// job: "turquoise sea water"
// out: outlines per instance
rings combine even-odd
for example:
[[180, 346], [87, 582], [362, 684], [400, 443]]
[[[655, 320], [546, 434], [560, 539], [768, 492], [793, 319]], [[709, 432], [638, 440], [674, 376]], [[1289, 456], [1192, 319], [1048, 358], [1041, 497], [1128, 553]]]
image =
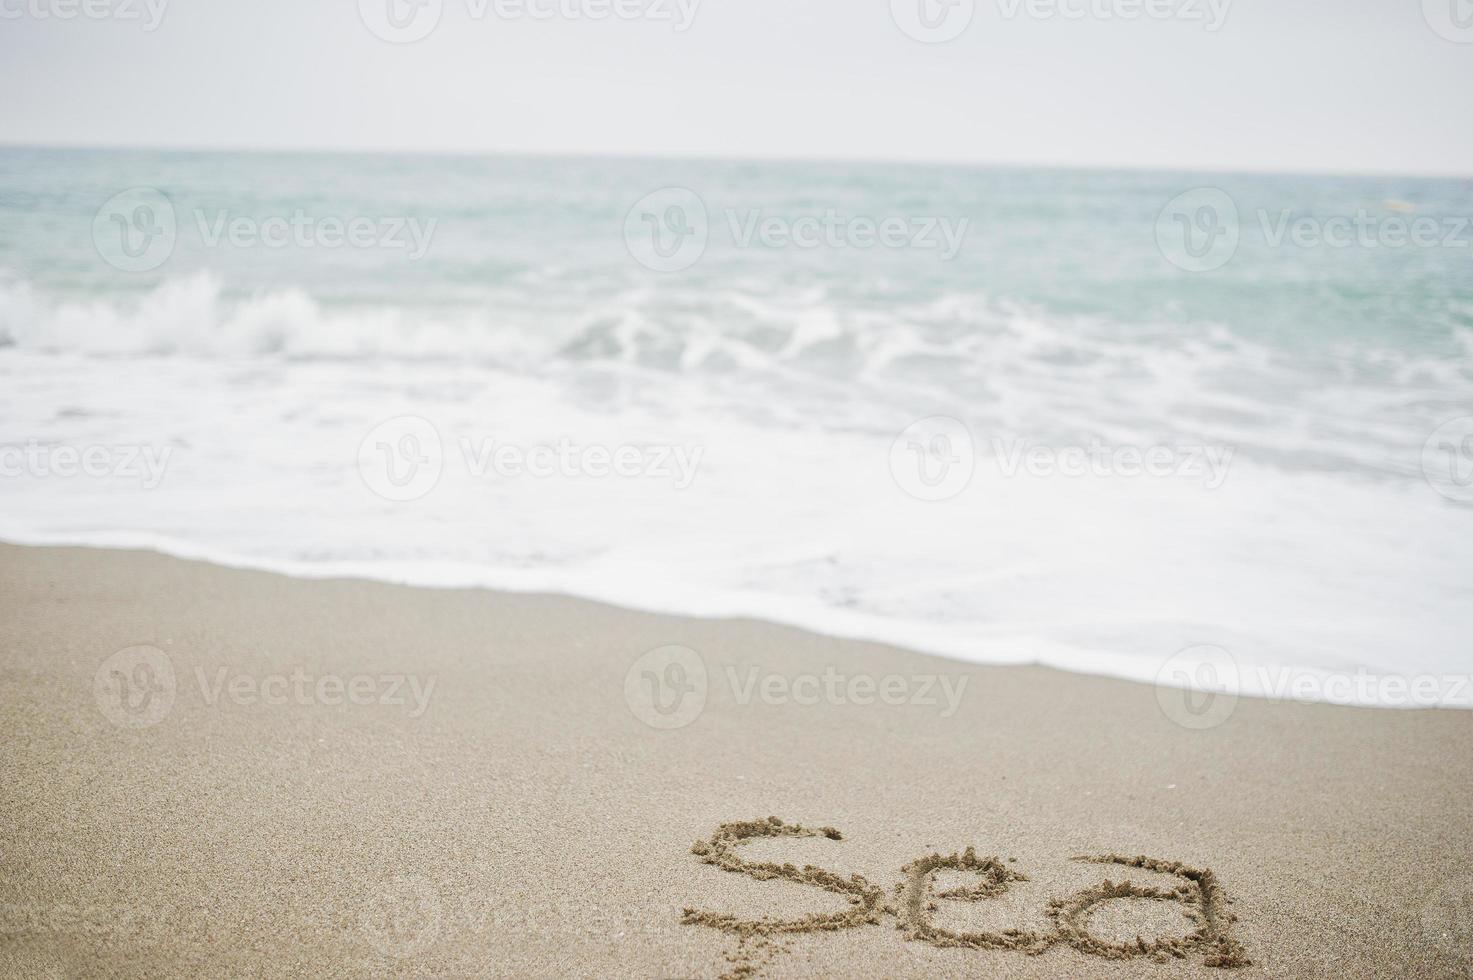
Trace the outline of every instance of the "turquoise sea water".
[[[179, 153], [7, 149], [0, 152], [0, 265], [58, 298], [134, 296], [175, 278], [205, 271], [219, 275], [226, 299], [297, 286], [325, 304], [401, 303], [408, 307], [485, 309], [500, 291], [521, 287], [553, 301], [546, 286], [608, 296], [639, 281], [620, 234], [629, 204], [658, 187], [685, 186], [702, 195], [719, 230], [697, 272], [669, 285], [708, 290], [755, 277], [776, 288], [823, 288], [835, 303], [875, 306], [918, 303], [960, 292], [979, 292], [1061, 314], [1109, 317], [1125, 326], [1222, 324], [1254, 340], [1323, 351], [1360, 341], [1446, 354], [1461, 351], [1456, 333], [1470, 326], [1473, 181], [1378, 177], [1331, 177], [1044, 171], [845, 164]], [[807, 250], [732, 247], [721, 213], [728, 208], [794, 217], [834, 210], [844, 215], [946, 217], [971, 223], [964, 250], [950, 263], [891, 249]], [[412, 264], [391, 249], [330, 249], [207, 248], [196, 212], [266, 217], [300, 211], [314, 217], [412, 217], [439, 222], [428, 254]], [[1242, 211], [1243, 242], [1231, 264], [1212, 276], [1189, 276], [1161, 259], [1153, 231], [1159, 209], [1180, 191], [1205, 185], [1224, 189]], [[122, 273], [99, 261], [89, 232], [96, 209], [120, 189], [155, 186], [169, 197], [181, 218], [178, 242], [168, 263], [151, 273]], [[1258, 212], [1324, 219], [1361, 213], [1394, 219], [1393, 201], [1415, 207], [1407, 216], [1463, 224], [1453, 244], [1427, 248], [1273, 247], [1259, 232]]]
[[[671, 611], [753, 613], [984, 660], [1032, 660], [1147, 678], [1177, 650], [1213, 643], [1247, 664], [1400, 672], [1469, 670], [1473, 464], [1473, 326], [1473, 181], [1401, 178], [1094, 172], [823, 163], [0, 150], [0, 446], [170, 448], [161, 482], [59, 477], [26, 460], [0, 479], [0, 531], [15, 539], [139, 543], [282, 569], [573, 591]], [[464, 451], [485, 438], [525, 448], [559, 442], [699, 448], [695, 480], [475, 473]], [[1021, 441], [1057, 453], [1090, 446], [1232, 450], [1223, 480], [1006, 471], [1007, 448]], [[386, 500], [364, 472], [360, 449], [384, 421], [424, 418], [443, 441], [438, 483], [411, 501]], [[962, 424], [970, 483], [944, 500], [919, 499], [892, 457], [900, 433], [937, 416]], [[900, 229], [888, 245], [872, 240], [887, 222]]]

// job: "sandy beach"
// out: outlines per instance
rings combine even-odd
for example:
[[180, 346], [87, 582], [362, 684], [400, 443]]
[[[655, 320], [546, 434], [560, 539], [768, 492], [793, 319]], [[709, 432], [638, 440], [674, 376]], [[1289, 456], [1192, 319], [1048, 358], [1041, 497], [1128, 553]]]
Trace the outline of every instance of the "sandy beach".
[[360, 0], [341, 3], [0, 0], [0, 295], [0, 980], [910, 980], [1473, 980], [1473, 127], [1451, 124], [1473, 100], [1473, 0], [1232, 4], [1230, 0], [827, 0]]
[[1209, 728], [1178, 724], [1171, 691], [1037, 668], [987, 668], [750, 621], [704, 621], [636, 613], [563, 597], [413, 589], [358, 581], [304, 581], [133, 552], [0, 546], [0, 819], [0, 973], [7, 976], [860, 977], [1449, 977], [1469, 975], [1473, 907], [1473, 712], [1361, 709], [1239, 699]]

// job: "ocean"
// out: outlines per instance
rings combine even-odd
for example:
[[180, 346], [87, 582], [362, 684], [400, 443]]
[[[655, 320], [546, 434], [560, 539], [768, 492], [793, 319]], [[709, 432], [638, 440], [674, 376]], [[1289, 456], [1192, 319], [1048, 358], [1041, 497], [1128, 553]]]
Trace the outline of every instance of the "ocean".
[[560, 592], [675, 614], [759, 617], [989, 663], [1030, 663], [1165, 683], [1225, 684], [1246, 694], [1370, 704], [1473, 705], [1473, 183], [1457, 179], [1080, 171], [850, 163], [0, 149], [0, 539], [145, 548], [303, 576], [360, 576], [407, 583]]

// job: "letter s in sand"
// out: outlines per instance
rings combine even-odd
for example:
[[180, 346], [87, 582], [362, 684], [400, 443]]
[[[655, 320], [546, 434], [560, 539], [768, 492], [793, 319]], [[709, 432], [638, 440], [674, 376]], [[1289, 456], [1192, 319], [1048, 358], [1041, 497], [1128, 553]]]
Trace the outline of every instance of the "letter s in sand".
[[748, 862], [737, 855], [737, 847], [752, 839], [786, 837], [823, 837], [833, 840], [843, 840], [839, 831], [831, 827], [812, 829], [770, 818], [721, 824], [709, 840], [697, 842], [691, 850], [704, 862], [732, 872], [744, 873], [760, 881], [779, 879], [809, 885], [852, 898], [852, 904], [845, 911], [825, 914], [813, 913], [794, 919], [765, 918], [744, 921], [733, 915], [685, 908], [681, 923], [707, 926], [742, 936], [839, 930], [879, 922], [881, 891], [859, 875], [844, 876], [810, 865], [799, 868], [790, 863]]

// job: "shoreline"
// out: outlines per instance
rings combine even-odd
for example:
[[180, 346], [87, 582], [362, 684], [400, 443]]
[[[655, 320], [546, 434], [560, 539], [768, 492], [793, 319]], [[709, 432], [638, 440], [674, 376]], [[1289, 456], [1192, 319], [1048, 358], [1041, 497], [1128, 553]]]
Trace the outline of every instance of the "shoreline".
[[[0, 852], [0, 966], [5, 973], [78, 975], [716, 976], [746, 969], [759, 976], [1443, 977], [1463, 975], [1473, 930], [1473, 857], [1455, 844], [1473, 830], [1473, 714], [1237, 699], [1227, 714], [1146, 685], [1035, 666], [979, 666], [752, 620], [681, 619], [557, 596], [293, 578], [138, 552], [0, 545], [0, 728], [10, 770], [0, 801], [11, 834]], [[976, 941], [1009, 933], [1037, 936], [1032, 950]]]
[[976, 655], [978, 644], [924, 629], [920, 624], [838, 609], [807, 601], [775, 606], [773, 596], [737, 593], [718, 595], [697, 588], [678, 593], [679, 599], [659, 604], [645, 598], [649, 591], [574, 582], [553, 572], [506, 571], [459, 563], [276, 560], [223, 553], [211, 547], [139, 532], [107, 532], [72, 535], [34, 533], [0, 525], [0, 547], [83, 549], [148, 554], [230, 570], [273, 574], [300, 581], [358, 582], [441, 591], [482, 591], [589, 602], [628, 612], [719, 622], [757, 622], [794, 629], [837, 641], [883, 645], [968, 665], [1033, 667], [1148, 685], [1191, 689], [1201, 673], [1201, 662], [1230, 680], [1217, 690], [1236, 697], [1286, 703], [1400, 710], [1473, 710], [1473, 673], [1378, 673], [1360, 665], [1352, 670], [1215, 660], [1211, 650], [1205, 660], [1180, 663], [1163, 653], [1159, 662], [1105, 651], [1088, 651], [1089, 663], [1080, 660], [1082, 651], [1009, 653], [1020, 645], [1014, 639], [998, 641], [983, 658]]

